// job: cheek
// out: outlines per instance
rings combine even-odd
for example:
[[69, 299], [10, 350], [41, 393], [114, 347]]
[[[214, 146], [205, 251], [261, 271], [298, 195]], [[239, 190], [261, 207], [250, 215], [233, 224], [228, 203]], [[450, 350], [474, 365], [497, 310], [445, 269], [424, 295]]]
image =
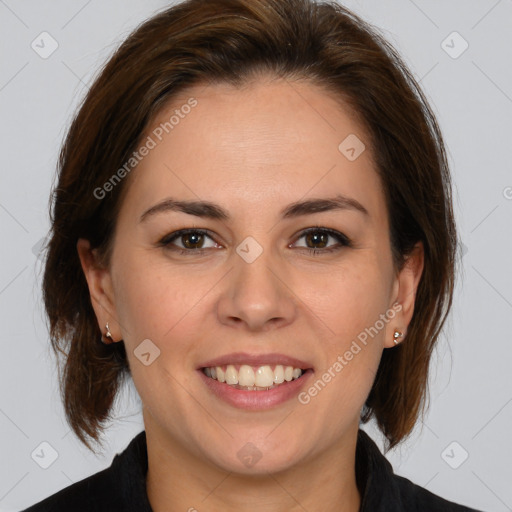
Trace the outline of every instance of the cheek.
[[[155, 398], [166, 396], [169, 402], [184, 410], [191, 405], [185, 402], [179, 404], [181, 393], [175, 377], [186, 387], [190, 374], [186, 362], [190, 360], [189, 354], [194, 348], [194, 344], [190, 341], [198, 338], [198, 328], [201, 324], [201, 308], [196, 306], [208, 288], [190, 285], [197, 279], [191, 279], [189, 272], [172, 272], [169, 265], [163, 265], [141, 258], [136, 261], [127, 259], [117, 268], [116, 293], [116, 305], [133, 379], [144, 404], [156, 411], [161, 404], [161, 399]], [[138, 359], [146, 352], [150, 353], [149, 360]]]
[[322, 340], [323, 364], [316, 378], [322, 381], [315, 386], [316, 390], [311, 389], [313, 395], [318, 396], [318, 402], [329, 403], [329, 409], [340, 411], [353, 409], [350, 404], [363, 404], [371, 387], [381, 358], [386, 327], [391, 320], [389, 315], [382, 320], [388, 312], [388, 293], [385, 276], [375, 256], [368, 254], [367, 259], [354, 260], [353, 265], [346, 265], [338, 272], [331, 272], [329, 276], [315, 281], [321, 286], [314, 295], [304, 287], [302, 294], [308, 297], [308, 306], [321, 319], [327, 334]]
[[128, 255], [115, 269], [114, 282], [116, 309], [121, 327], [126, 333], [125, 341], [132, 345], [146, 338], [161, 340], [164, 335], [175, 328], [194, 303], [198, 290], [191, 286], [186, 286], [188, 280], [173, 270], [167, 265], [157, 264], [147, 258]]
[[215, 286], [223, 273], [210, 270], [200, 270], [191, 266], [174, 264], [161, 258], [156, 258], [152, 255], [135, 253], [131, 255], [126, 254], [124, 259], [116, 268], [114, 285], [116, 300], [116, 309], [126, 345], [132, 352], [144, 339], [150, 339], [160, 348], [163, 361], [174, 367], [177, 362], [187, 360], [187, 356], [194, 348], [192, 341], [201, 337], [201, 326], [204, 326], [208, 311], [212, 311]]
[[385, 313], [387, 305], [388, 292], [382, 269], [378, 264], [375, 257], [369, 251], [364, 254], [357, 255], [336, 269], [331, 268], [328, 273], [317, 275], [301, 286], [296, 288], [297, 294], [322, 321], [336, 349], [341, 349], [346, 342], [354, 338], [366, 328], [375, 323], [381, 313]]

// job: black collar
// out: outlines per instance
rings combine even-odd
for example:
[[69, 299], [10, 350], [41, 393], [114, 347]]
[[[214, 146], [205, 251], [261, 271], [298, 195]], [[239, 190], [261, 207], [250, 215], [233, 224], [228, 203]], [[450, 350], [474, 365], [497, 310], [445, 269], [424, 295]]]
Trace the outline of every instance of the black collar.
[[[59, 512], [63, 511], [86, 512], [93, 510], [97, 512], [152, 512], [146, 489], [146, 478], [148, 466], [146, 434], [143, 430], [132, 440], [123, 452], [115, 456], [110, 467], [66, 488], [25, 510], [24, 512]], [[408, 479], [394, 474], [391, 465], [371, 438], [359, 428], [356, 447], [356, 482], [362, 498], [360, 512], [479, 512], [469, 508], [446, 500], [413, 483]]]
[[[453, 512], [473, 511], [475, 510], [447, 501], [402, 477], [394, 474], [392, 466], [375, 443], [364, 430], [359, 428], [356, 449], [356, 482], [362, 498], [360, 512], [409, 512], [413, 510], [422, 511]], [[123, 497], [137, 512], [151, 512], [146, 490], [147, 458], [146, 434], [143, 430], [131, 442], [125, 451], [114, 459], [112, 469], [118, 474], [117, 481], [122, 480]]]

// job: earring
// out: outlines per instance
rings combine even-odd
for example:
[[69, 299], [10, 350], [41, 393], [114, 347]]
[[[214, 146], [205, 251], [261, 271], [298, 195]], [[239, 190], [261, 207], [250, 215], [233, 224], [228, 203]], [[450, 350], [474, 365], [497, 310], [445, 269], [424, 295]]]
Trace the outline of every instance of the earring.
[[102, 333], [101, 342], [105, 344], [110, 344], [114, 342], [112, 335], [110, 331], [108, 321], [106, 324], [106, 331], [104, 335]]
[[403, 336], [403, 333], [395, 329], [393, 337], [393, 340], [396, 345], [399, 343], [398, 340], [398, 338]]

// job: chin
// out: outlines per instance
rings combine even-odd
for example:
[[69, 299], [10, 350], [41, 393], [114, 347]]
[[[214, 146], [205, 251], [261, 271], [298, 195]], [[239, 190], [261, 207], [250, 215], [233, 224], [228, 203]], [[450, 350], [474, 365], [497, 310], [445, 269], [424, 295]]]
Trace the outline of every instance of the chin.
[[300, 452], [302, 448], [293, 443], [291, 443], [289, 437], [286, 443], [283, 442], [275, 444], [269, 442], [263, 438], [260, 442], [247, 440], [241, 441], [233, 441], [229, 443], [229, 448], [225, 445], [215, 449], [216, 454], [211, 452], [211, 446], [208, 456], [213, 463], [225, 471], [242, 475], [263, 476], [269, 473], [276, 473], [287, 470], [299, 463], [302, 458]]

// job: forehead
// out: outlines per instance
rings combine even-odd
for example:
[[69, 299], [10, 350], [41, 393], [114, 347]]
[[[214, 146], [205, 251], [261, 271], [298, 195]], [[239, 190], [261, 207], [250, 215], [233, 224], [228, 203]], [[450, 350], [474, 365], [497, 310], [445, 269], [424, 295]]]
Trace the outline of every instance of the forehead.
[[254, 208], [276, 202], [276, 212], [284, 204], [306, 197], [328, 197], [339, 193], [356, 198], [375, 216], [386, 214], [380, 180], [375, 170], [369, 137], [364, 126], [351, 111], [329, 92], [311, 83], [279, 79], [275, 80], [256, 80], [240, 88], [225, 83], [193, 86], [183, 91], [166, 104], [154, 118], [141, 139], [142, 143], [151, 141], [152, 149], [142, 158], [130, 178], [137, 186], [130, 186], [125, 200], [146, 206], [167, 196], [223, 202], [226, 206]]

